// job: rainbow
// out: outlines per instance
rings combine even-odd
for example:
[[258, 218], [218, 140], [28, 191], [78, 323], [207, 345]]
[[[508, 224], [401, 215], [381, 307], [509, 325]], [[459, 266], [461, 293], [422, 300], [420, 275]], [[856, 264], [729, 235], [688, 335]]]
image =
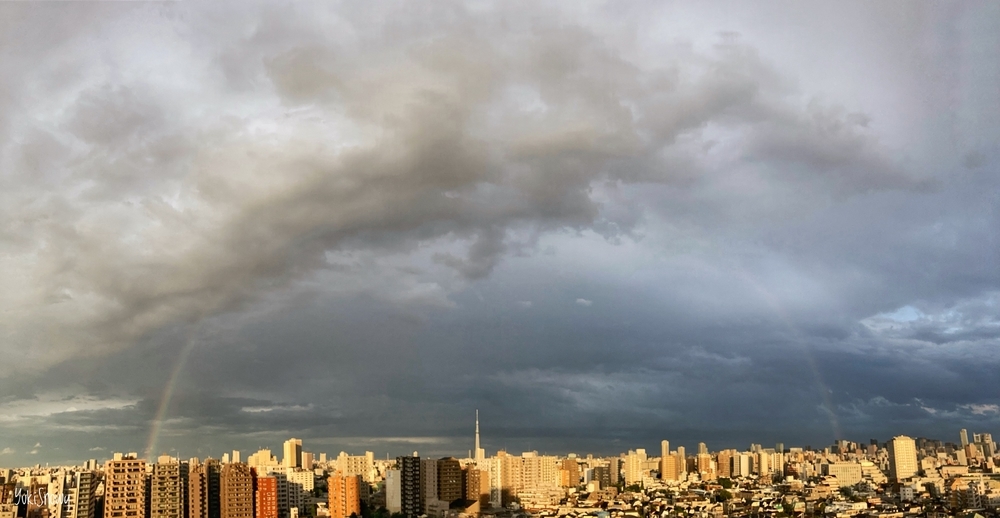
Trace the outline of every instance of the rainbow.
[[197, 343], [194, 336], [196, 330], [192, 330], [185, 345], [182, 349], [164, 388], [157, 411], [153, 419], [145, 451], [146, 460], [151, 462], [155, 459], [159, 437], [162, 431], [163, 424], [166, 419], [172, 398], [179, 378], [187, 359]]

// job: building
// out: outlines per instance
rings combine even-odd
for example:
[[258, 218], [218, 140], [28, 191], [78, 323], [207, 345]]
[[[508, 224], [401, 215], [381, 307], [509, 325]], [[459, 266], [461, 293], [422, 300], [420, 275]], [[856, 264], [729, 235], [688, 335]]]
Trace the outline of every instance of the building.
[[907, 436], [897, 436], [888, 442], [889, 468], [889, 479], [893, 482], [898, 482], [912, 477], [917, 475], [918, 469], [916, 448], [914, 440]]
[[[298, 469], [285, 468], [284, 481], [285, 479], [287, 487], [284, 495], [287, 501], [287, 505], [289, 509], [298, 508], [300, 517], [306, 509], [315, 486], [315, 472]], [[279, 502], [281, 499], [281, 480], [279, 478]]]
[[401, 473], [399, 469], [390, 469], [386, 471], [385, 480], [386, 508], [390, 514], [400, 513], [402, 509], [401, 490]]
[[328, 503], [330, 518], [347, 518], [353, 515], [360, 516], [361, 512], [360, 488], [363, 482], [360, 475], [345, 475], [336, 471], [328, 480], [328, 488], [329, 492]]
[[421, 482], [421, 459], [416, 453], [412, 456], [403, 456], [397, 458], [397, 466], [400, 471], [400, 485], [401, 513], [410, 518], [416, 518], [423, 514], [423, 506], [424, 506]]
[[821, 464], [821, 473], [825, 476], [834, 476], [837, 480], [837, 485], [839, 488], [852, 486], [861, 482], [862, 478], [862, 465], [858, 462], [836, 462]]
[[276, 477], [270, 476], [265, 476], [261, 477], [255, 477], [255, 518], [279, 518], [278, 499], [278, 481]]
[[662, 457], [660, 461], [660, 479], [667, 481], [676, 481], [680, 480], [680, 476], [679, 459], [677, 455], [668, 453], [668, 454]]
[[287, 468], [300, 468], [301, 466], [302, 440], [293, 438], [284, 442], [283, 449], [283, 465]]
[[150, 480], [150, 503], [149, 514], [150, 518], [184, 518], [184, 507], [180, 463], [177, 459], [167, 456], [160, 456], [152, 467], [152, 472]]
[[267, 469], [273, 468], [279, 466], [277, 459], [271, 454], [271, 450], [267, 449], [262, 449], [250, 455], [247, 462], [251, 468], [257, 469], [258, 473], [262, 473]]
[[188, 514], [188, 518], [208, 518], [208, 480], [205, 464], [200, 464], [192, 463], [189, 470], [188, 475], [187, 510]]
[[249, 466], [243, 463], [231, 463], [222, 467], [219, 482], [219, 497], [221, 518], [254, 518], [254, 475]]
[[338, 471], [345, 475], [360, 475], [365, 482], [372, 483], [376, 481], [376, 471], [374, 465], [374, 453], [370, 451], [366, 451], [364, 455], [359, 455], [355, 456], [349, 455], [345, 452], [340, 452], [336, 460], [336, 466], [335, 471]]
[[669, 441], [663, 439], [661, 442], [660, 463], [659, 470], [661, 479], [669, 479], [667, 474], [670, 470], [667, 464], [670, 456]]
[[146, 500], [146, 487], [145, 480], [146, 462], [133, 454], [126, 456], [119, 453], [115, 453], [112, 460], [108, 460], [105, 464], [104, 518], [146, 518], [145, 510]]
[[463, 488], [463, 474], [461, 465], [459, 461], [452, 457], [446, 457], [437, 461], [437, 499], [446, 502], [451, 503], [464, 499]]
[[646, 449], [638, 449], [633, 451], [629, 451], [625, 458], [624, 464], [625, 478], [625, 482], [626, 486], [641, 483], [643, 474], [643, 463], [647, 460]]
[[560, 472], [560, 486], [563, 487], [570, 488], [577, 487], [580, 483], [580, 469], [579, 464], [575, 458], [567, 458], [562, 461]]
[[74, 491], [76, 495], [75, 508], [68, 518], [95, 518], [96, 514], [96, 492], [99, 481], [98, 474], [90, 470], [76, 472], [75, 477]]

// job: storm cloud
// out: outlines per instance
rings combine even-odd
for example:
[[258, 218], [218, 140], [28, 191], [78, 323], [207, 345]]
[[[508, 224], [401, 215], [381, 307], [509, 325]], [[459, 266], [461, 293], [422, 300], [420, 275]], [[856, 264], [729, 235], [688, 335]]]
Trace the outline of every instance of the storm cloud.
[[681, 444], [825, 443], [903, 433], [953, 439], [959, 427], [989, 430], [999, 424], [1000, 266], [1000, 123], [1000, 8], [988, 3], [951, 6], [846, 4], [844, 9], [781, 3], [746, 6], [647, 4], [368, 4], [13, 3], [0, 6], [0, 310], [1, 464], [77, 460], [117, 450], [143, 451], [159, 422], [158, 449], [209, 455], [302, 437], [310, 450], [466, 452], [472, 414], [481, 409], [486, 447], [612, 453], [669, 439]]

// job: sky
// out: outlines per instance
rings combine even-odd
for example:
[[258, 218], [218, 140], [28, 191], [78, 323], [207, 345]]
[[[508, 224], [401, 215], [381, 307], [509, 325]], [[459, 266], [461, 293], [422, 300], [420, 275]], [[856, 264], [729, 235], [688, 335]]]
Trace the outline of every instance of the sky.
[[958, 442], [958, 430], [1000, 432], [1000, 4], [899, 2], [441, 2], [0, 2], [0, 459], [0, 466], [78, 462], [122, 452], [204, 457], [279, 446], [293, 436], [314, 453], [465, 455], [470, 449], [477, 408], [486, 451], [613, 454], [660, 444], [744, 448], [753, 443], [824, 447], [841, 438], [861, 442], [904, 434]]

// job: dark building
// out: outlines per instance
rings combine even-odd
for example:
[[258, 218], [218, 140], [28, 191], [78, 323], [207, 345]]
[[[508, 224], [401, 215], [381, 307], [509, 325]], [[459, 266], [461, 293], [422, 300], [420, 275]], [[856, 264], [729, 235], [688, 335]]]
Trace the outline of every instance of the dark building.
[[600, 485], [600, 489], [605, 489], [612, 486], [612, 482], [611, 484], [610, 469], [607, 467], [602, 466], [598, 466], [593, 468], [593, 477]]
[[400, 472], [400, 489], [401, 513], [409, 518], [416, 518], [423, 514], [423, 497], [421, 489], [421, 457], [415, 456], [407, 456], [397, 457], [397, 466]]
[[190, 465], [187, 471], [187, 488], [186, 492], [187, 508], [187, 518], [220, 518], [219, 489], [219, 479], [221, 467], [218, 461], [213, 459], [208, 459], [202, 464], [196, 464]]
[[462, 487], [462, 470], [460, 462], [456, 459], [452, 457], [448, 457], [438, 460], [437, 465], [438, 499], [450, 503], [464, 499]]

